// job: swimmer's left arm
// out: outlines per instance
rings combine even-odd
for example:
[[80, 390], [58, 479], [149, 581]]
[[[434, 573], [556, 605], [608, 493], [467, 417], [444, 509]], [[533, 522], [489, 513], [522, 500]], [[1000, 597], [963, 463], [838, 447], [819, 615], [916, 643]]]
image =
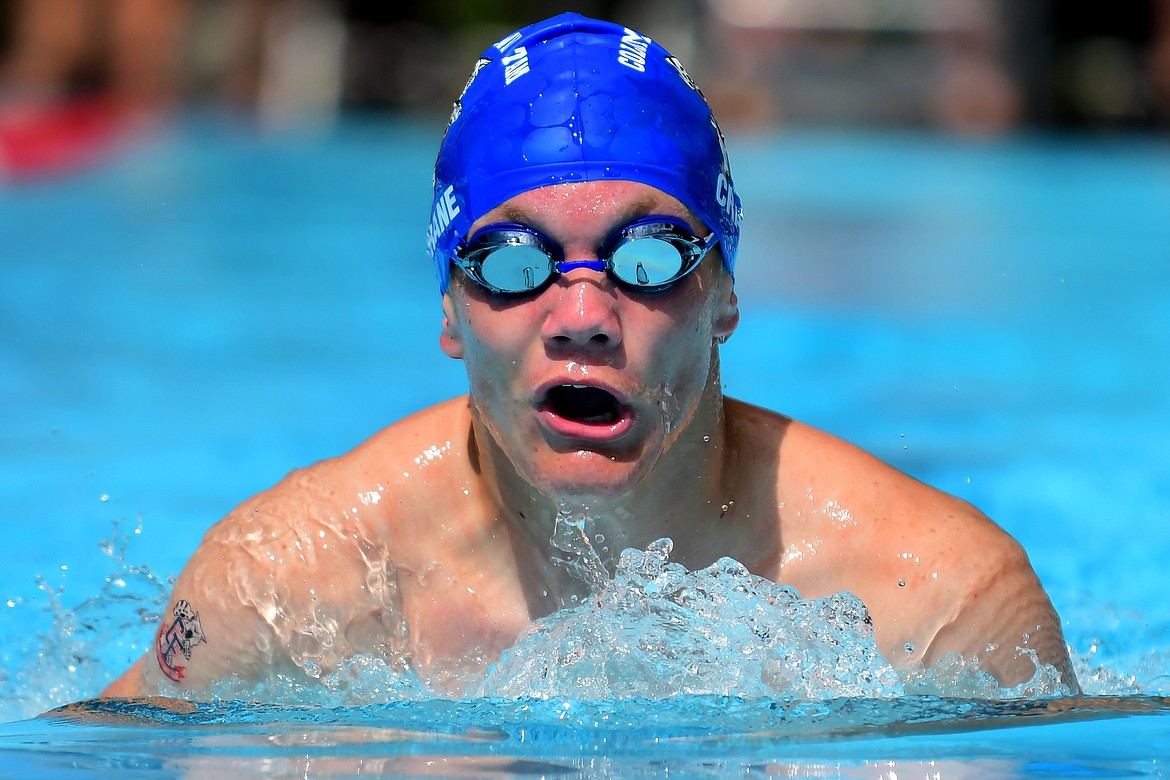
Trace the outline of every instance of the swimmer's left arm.
[[[974, 659], [1003, 686], [1014, 686], [1034, 678], [1036, 668], [1026, 651], [1034, 652], [1038, 662], [1054, 667], [1072, 693], [1079, 690], [1066, 647], [1059, 617], [1019, 543], [972, 505], [910, 477], [851, 444], [798, 422], [785, 426], [781, 456], [793, 494], [803, 498], [792, 515], [806, 523], [794, 535], [818, 538], [817, 555], [791, 562], [783, 574], [789, 582], [801, 577], [803, 593], [824, 593], [846, 589], [860, 596], [872, 612], [878, 644], [886, 658], [899, 667], [936, 666], [949, 652]], [[808, 518], [820, 520], [810, 530]]]
[[979, 563], [970, 567], [974, 574], [966, 583], [966, 592], [956, 615], [938, 629], [928, 646], [923, 660], [928, 667], [938, 663], [947, 653], [954, 652], [969, 658], [978, 657], [980, 668], [992, 674], [1004, 686], [1014, 686], [1032, 679], [1037, 671], [1029, 652], [1035, 654], [1036, 662], [1054, 667], [1060, 674], [1062, 683], [1074, 694], [1080, 691], [1071, 663], [1058, 615], [1021, 546], [1003, 531], [998, 532], [980, 540]]

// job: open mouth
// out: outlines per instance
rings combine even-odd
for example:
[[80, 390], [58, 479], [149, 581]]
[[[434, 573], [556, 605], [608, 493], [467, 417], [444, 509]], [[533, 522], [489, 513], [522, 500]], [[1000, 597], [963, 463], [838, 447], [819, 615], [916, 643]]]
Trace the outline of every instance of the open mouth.
[[552, 387], [548, 392], [547, 400], [550, 408], [558, 416], [574, 422], [593, 425], [607, 425], [615, 423], [620, 419], [620, 409], [618, 401], [612, 394], [600, 388], [576, 384], [565, 384]]

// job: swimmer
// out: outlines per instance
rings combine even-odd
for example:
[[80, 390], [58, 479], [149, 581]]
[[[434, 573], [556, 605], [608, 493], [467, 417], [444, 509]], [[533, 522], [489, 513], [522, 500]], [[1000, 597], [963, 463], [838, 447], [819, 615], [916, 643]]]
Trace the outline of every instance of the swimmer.
[[427, 246], [437, 266], [442, 306], [441, 349], [466, 365], [470, 392], [391, 424], [349, 453], [297, 470], [214, 525], [181, 573], [150, 651], [103, 692], [110, 697], [199, 692], [228, 677], [257, 682], [277, 673], [316, 678], [356, 654], [373, 654], [396, 668], [411, 669], [436, 691], [461, 692], [460, 681], [485, 670], [535, 620], [574, 602], [586, 589], [551, 546], [557, 515], [586, 519], [613, 551], [673, 539], [672, 559], [694, 570], [725, 556], [810, 598], [851, 591], [868, 605], [879, 650], [897, 670], [931, 667], [952, 653], [975, 659], [1004, 686], [1030, 680], [1037, 661], [1056, 667], [1066, 688], [1077, 689], [1058, 617], [1019, 544], [971, 505], [919, 482], [838, 438], [778, 414], [722, 395], [719, 346], [734, 333], [740, 316], [733, 278], [742, 215], [721, 133], [705, 100], [680, 63], [657, 43], [620, 26], [565, 13], [513, 33], [486, 49], [457, 102], [438, 154]]

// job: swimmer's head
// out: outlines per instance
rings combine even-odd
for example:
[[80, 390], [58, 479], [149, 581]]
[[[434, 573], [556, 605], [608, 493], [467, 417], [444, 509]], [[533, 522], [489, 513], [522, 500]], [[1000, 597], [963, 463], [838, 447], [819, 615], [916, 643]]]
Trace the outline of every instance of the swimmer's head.
[[742, 210], [734, 189], [722, 135], [706, 100], [677, 59], [656, 42], [621, 26], [568, 12], [512, 33], [487, 49], [478, 61], [455, 107], [436, 162], [433, 205], [427, 237], [428, 249], [436, 264], [441, 292], [448, 290], [452, 253], [477, 219], [514, 196], [536, 188], [555, 184], [601, 180], [628, 180], [650, 185], [678, 199], [715, 233], [725, 267], [733, 271]]

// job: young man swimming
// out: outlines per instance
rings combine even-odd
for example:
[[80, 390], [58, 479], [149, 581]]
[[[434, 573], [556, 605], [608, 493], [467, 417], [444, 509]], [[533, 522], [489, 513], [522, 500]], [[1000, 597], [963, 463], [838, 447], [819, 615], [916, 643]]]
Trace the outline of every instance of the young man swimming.
[[213, 525], [178, 579], [152, 649], [104, 693], [131, 696], [203, 689], [226, 677], [258, 681], [273, 673], [317, 674], [356, 654], [372, 654], [414, 672], [437, 690], [451, 690], [496, 660], [532, 621], [565, 605], [583, 584], [555, 561], [551, 539], [558, 514], [586, 518], [614, 550], [672, 538], [673, 559], [694, 570], [726, 555], [809, 598], [850, 590], [868, 605], [879, 650], [899, 670], [933, 665], [951, 652], [973, 659], [1006, 686], [1033, 678], [1035, 660], [1056, 667], [1066, 687], [1076, 689], [1058, 618], [1019, 544], [970, 505], [916, 481], [839, 439], [772, 412], [722, 396], [718, 347], [737, 327], [739, 315], [733, 277], [741, 214], [720, 132], [707, 104], [682, 66], [657, 43], [620, 26], [565, 14], [511, 34], [484, 52], [458, 101], [439, 153], [428, 242], [442, 290], [441, 348], [467, 365], [469, 393], [390, 425], [351, 452], [297, 471]]

